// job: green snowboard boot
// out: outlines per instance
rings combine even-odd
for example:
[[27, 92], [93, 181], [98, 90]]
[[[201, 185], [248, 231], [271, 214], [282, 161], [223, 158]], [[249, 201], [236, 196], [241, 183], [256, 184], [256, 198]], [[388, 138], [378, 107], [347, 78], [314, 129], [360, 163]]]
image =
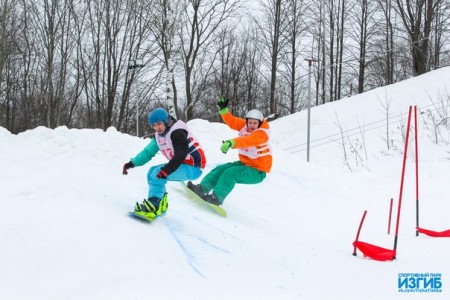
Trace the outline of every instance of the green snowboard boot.
[[167, 211], [168, 207], [168, 200], [167, 193], [165, 193], [162, 198], [158, 198], [154, 197], [147, 199], [149, 200], [144, 200], [142, 204], [136, 203], [135, 209], [134, 212], [144, 217], [149, 219], [153, 219], [161, 215]]

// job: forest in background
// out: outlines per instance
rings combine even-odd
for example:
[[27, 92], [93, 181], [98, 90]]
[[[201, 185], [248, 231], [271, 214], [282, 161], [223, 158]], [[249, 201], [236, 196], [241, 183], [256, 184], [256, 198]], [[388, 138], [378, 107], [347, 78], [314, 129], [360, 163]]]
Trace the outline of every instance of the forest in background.
[[449, 46], [450, 28], [450, 0], [151, 0], [39, 0], [0, 0], [0, 125], [15, 134], [39, 126], [53, 128], [64, 125], [70, 128], [106, 128], [113, 126], [125, 133], [145, 135], [148, 111], [159, 106], [167, 108], [175, 117], [185, 120], [200, 118], [215, 121], [219, 119], [215, 102], [220, 95], [230, 98], [230, 108], [234, 114], [242, 116], [248, 109], [259, 108], [265, 115], [284, 116], [305, 109], [308, 103], [309, 77], [311, 81], [312, 106], [316, 106], [403, 80], [450, 64]]

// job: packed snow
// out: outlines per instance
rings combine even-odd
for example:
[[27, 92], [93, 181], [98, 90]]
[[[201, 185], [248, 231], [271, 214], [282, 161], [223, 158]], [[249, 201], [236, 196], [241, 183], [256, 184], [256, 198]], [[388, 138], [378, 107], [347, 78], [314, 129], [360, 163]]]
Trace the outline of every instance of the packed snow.
[[[307, 110], [270, 122], [275, 161], [272, 170], [263, 183], [256, 185], [238, 185], [223, 203], [229, 217], [224, 218], [189, 200], [180, 183], [168, 183], [169, 209], [167, 214], [151, 223], [144, 223], [127, 215], [137, 201], [142, 201], [147, 195], [146, 173], [151, 165], [165, 163], [165, 158], [160, 154], [145, 166], [132, 169], [127, 177], [122, 175], [122, 165], [145, 147], [150, 141], [121, 133], [114, 129], [103, 130], [57, 128], [53, 130], [41, 127], [15, 135], [0, 127], [0, 299], [363, 299], [450, 299], [450, 238], [416, 237], [416, 197], [414, 135], [412, 131], [408, 150], [396, 261], [381, 262], [365, 258], [360, 252], [354, 257], [352, 246], [363, 212], [368, 211], [359, 239], [384, 248], [393, 248], [407, 118], [409, 106], [417, 105], [418, 115], [420, 226], [438, 231], [450, 229], [449, 175], [450, 165], [449, 94], [450, 68], [444, 68], [418, 77], [336, 102], [312, 108], [310, 162], [306, 162]], [[187, 123], [205, 148], [208, 162], [204, 175], [218, 164], [237, 160], [236, 149], [225, 155], [219, 151], [222, 140], [235, 137], [236, 133], [221, 123], [212, 123], [197, 119]], [[406, 274], [440, 274], [441, 291], [399, 292], [397, 280]], [[394, 199], [391, 234], [387, 235], [390, 198]]]

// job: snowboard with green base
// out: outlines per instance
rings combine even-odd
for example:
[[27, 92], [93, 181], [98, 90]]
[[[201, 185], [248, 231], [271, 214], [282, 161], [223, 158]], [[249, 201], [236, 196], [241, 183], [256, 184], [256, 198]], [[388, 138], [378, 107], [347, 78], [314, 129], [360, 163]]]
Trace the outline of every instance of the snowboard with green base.
[[[155, 219], [165, 214], [166, 211], [168, 207], [167, 197], [167, 193], [165, 193], [159, 202], [159, 204], [156, 208], [150, 201], [144, 200], [143, 204], [140, 204], [136, 202], [135, 210], [133, 212], [129, 212], [130, 217], [135, 217], [145, 221], [151, 222]], [[146, 213], [143, 211], [144, 207], [142, 206], [146, 206], [146, 211], [155, 211], [152, 213]]]
[[152, 222], [153, 221], [157, 218], [164, 215], [166, 213], [164, 213], [153, 218], [147, 217], [144, 215], [138, 213], [134, 211], [133, 212], [129, 212], [129, 215], [132, 217], [137, 218], [144, 221], [148, 222]]
[[227, 217], [227, 212], [220, 206], [207, 202], [201, 198], [194, 192], [190, 189], [187, 186], [185, 182], [180, 182], [184, 187], [184, 188], [187, 192], [188, 198], [192, 201], [197, 203], [209, 209], [214, 211], [218, 214], [223, 217]]

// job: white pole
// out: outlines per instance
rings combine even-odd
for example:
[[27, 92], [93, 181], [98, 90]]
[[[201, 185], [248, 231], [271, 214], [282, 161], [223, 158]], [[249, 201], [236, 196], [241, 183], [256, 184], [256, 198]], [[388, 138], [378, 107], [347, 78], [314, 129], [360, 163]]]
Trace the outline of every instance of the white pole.
[[308, 104], [307, 109], [308, 107], [307, 122], [307, 162], [311, 161], [310, 160], [310, 132], [311, 106], [311, 70], [312, 62], [317, 62], [317, 60], [311, 59], [304, 59], [309, 62], [308, 63]]
[[136, 101], [136, 136], [139, 137], [139, 97]]
[[308, 85], [308, 107], [307, 134], [307, 162], [311, 161], [310, 160], [310, 121], [311, 115], [310, 111], [311, 105], [311, 68], [312, 62], [310, 61], [308, 61], [309, 66]]
[[[133, 70], [137, 68], [139, 69], [143, 67], [144, 66], [143, 61], [142, 59], [137, 59], [133, 60], [129, 60], [128, 64], [128, 68], [131, 70]], [[140, 137], [139, 136], [139, 94], [137, 95], [136, 106], [136, 136]]]

